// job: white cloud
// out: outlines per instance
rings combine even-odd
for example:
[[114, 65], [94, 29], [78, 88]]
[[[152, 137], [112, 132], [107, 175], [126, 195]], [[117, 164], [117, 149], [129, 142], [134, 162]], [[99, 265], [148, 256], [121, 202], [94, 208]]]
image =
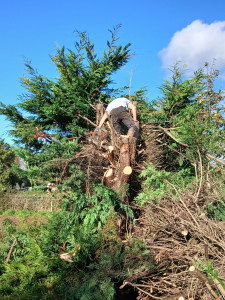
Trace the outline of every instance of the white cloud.
[[220, 70], [221, 75], [224, 76], [225, 74], [225, 21], [215, 22], [208, 24], [204, 23], [200, 20], [195, 20], [189, 25], [180, 31], [177, 31], [172, 38], [168, 46], [160, 51], [159, 55], [162, 61], [162, 67], [166, 69], [170, 68], [174, 63], [179, 61], [183, 64], [187, 65], [187, 67], [190, 72], [195, 71], [199, 68], [203, 67], [206, 61], [211, 65], [215, 59], [215, 67]]

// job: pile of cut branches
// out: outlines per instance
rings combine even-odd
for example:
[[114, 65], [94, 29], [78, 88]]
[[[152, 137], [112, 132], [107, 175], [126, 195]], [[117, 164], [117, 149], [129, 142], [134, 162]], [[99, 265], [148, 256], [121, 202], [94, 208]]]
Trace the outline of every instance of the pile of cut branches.
[[83, 172], [87, 175], [87, 186], [91, 187], [93, 183], [103, 183], [117, 192], [120, 192], [121, 187], [127, 183], [130, 183], [130, 194], [135, 195], [140, 189], [141, 182], [139, 175], [145, 168], [147, 163], [151, 162], [155, 167], [160, 169], [165, 163], [163, 144], [163, 139], [165, 139], [165, 133], [160, 129], [155, 127], [150, 124], [147, 124], [141, 128], [141, 138], [134, 137], [130, 138], [125, 135], [117, 135], [110, 121], [108, 121], [103, 129], [102, 139], [94, 143], [90, 132], [81, 142], [81, 149], [69, 159], [60, 163], [63, 165], [61, 179], [65, 175], [69, 165], [74, 164], [80, 167]]
[[128, 278], [121, 287], [129, 285], [138, 290], [139, 294], [137, 299], [142, 300], [152, 299], [169, 300], [200, 299], [213, 300], [225, 299], [225, 222], [210, 218], [207, 212], [207, 207], [209, 200], [215, 204], [218, 200], [216, 196], [216, 191], [211, 188], [211, 190], [202, 190], [198, 197], [190, 191], [180, 194], [174, 185], [175, 196], [169, 195], [158, 204], [151, 202], [143, 208], [138, 207], [142, 212], [135, 227], [134, 237], [143, 239], [150, 254], [154, 259], [155, 268], [139, 274], [132, 278]]

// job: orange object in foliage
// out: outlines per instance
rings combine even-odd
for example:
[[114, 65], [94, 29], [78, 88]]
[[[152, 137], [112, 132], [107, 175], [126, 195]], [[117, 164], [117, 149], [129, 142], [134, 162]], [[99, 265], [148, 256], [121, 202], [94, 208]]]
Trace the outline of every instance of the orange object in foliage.
[[96, 128], [93, 133], [92, 135], [93, 139], [99, 141], [101, 139], [102, 133], [101, 129], [100, 128]]

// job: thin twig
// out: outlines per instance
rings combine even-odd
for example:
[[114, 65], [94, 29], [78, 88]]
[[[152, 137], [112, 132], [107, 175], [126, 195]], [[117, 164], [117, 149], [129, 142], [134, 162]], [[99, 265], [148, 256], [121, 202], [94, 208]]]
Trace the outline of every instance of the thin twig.
[[194, 222], [197, 226], [199, 229], [199, 225], [198, 223], [194, 217], [191, 212], [188, 208], [185, 203], [182, 199], [178, 191], [174, 185], [168, 181], [166, 180], [167, 183], [173, 187], [176, 192], [178, 196], [180, 201], [183, 205], [191, 217]]
[[6, 261], [6, 263], [7, 265], [9, 261], [13, 250], [17, 241], [17, 240], [14, 236], [14, 240], [9, 250]]
[[213, 279], [214, 283], [221, 294], [223, 298], [224, 300], [225, 298], [225, 291], [223, 287], [219, 281], [219, 280], [215, 278]]
[[197, 192], [195, 196], [196, 200], [198, 199], [202, 186], [203, 172], [202, 160], [200, 150], [199, 152], [199, 147], [197, 147], [197, 151], [199, 156], [200, 168], [200, 175], [199, 186]]
[[130, 283], [132, 282], [125, 281], [123, 285], [119, 287], [121, 288], [120, 289], [124, 288], [126, 285], [129, 285], [137, 289], [143, 293], [155, 299], [161, 299], [161, 298], [154, 296], [151, 294], [140, 288], [139, 285], [135, 284]]
[[208, 159], [216, 161], [216, 162], [221, 164], [224, 165], [225, 165], [225, 161], [222, 160], [215, 157], [210, 154], [206, 154], [206, 156]]
[[189, 148], [189, 145], [183, 143], [177, 140], [168, 130], [169, 129], [166, 129], [160, 126], [157, 126], [162, 130], [163, 130], [165, 134], [166, 134], [177, 143], [185, 147]]
[[82, 118], [95, 127], [97, 127], [97, 125], [87, 118], [86, 117], [79, 114], [77, 115]]

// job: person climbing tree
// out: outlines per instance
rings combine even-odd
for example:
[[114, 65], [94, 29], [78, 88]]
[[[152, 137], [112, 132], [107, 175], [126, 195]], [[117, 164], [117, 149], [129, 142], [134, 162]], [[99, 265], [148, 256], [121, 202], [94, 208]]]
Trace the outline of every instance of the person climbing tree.
[[[121, 132], [121, 122], [128, 128], [128, 132], [127, 135], [133, 138], [136, 128], [135, 122], [137, 122], [137, 109], [135, 105], [127, 99], [123, 97], [120, 98], [115, 99], [107, 106], [106, 111], [102, 117], [97, 128], [101, 128], [109, 116], [111, 116], [114, 129], [120, 136]], [[130, 109], [132, 113], [132, 117], [129, 112], [129, 108]]]

